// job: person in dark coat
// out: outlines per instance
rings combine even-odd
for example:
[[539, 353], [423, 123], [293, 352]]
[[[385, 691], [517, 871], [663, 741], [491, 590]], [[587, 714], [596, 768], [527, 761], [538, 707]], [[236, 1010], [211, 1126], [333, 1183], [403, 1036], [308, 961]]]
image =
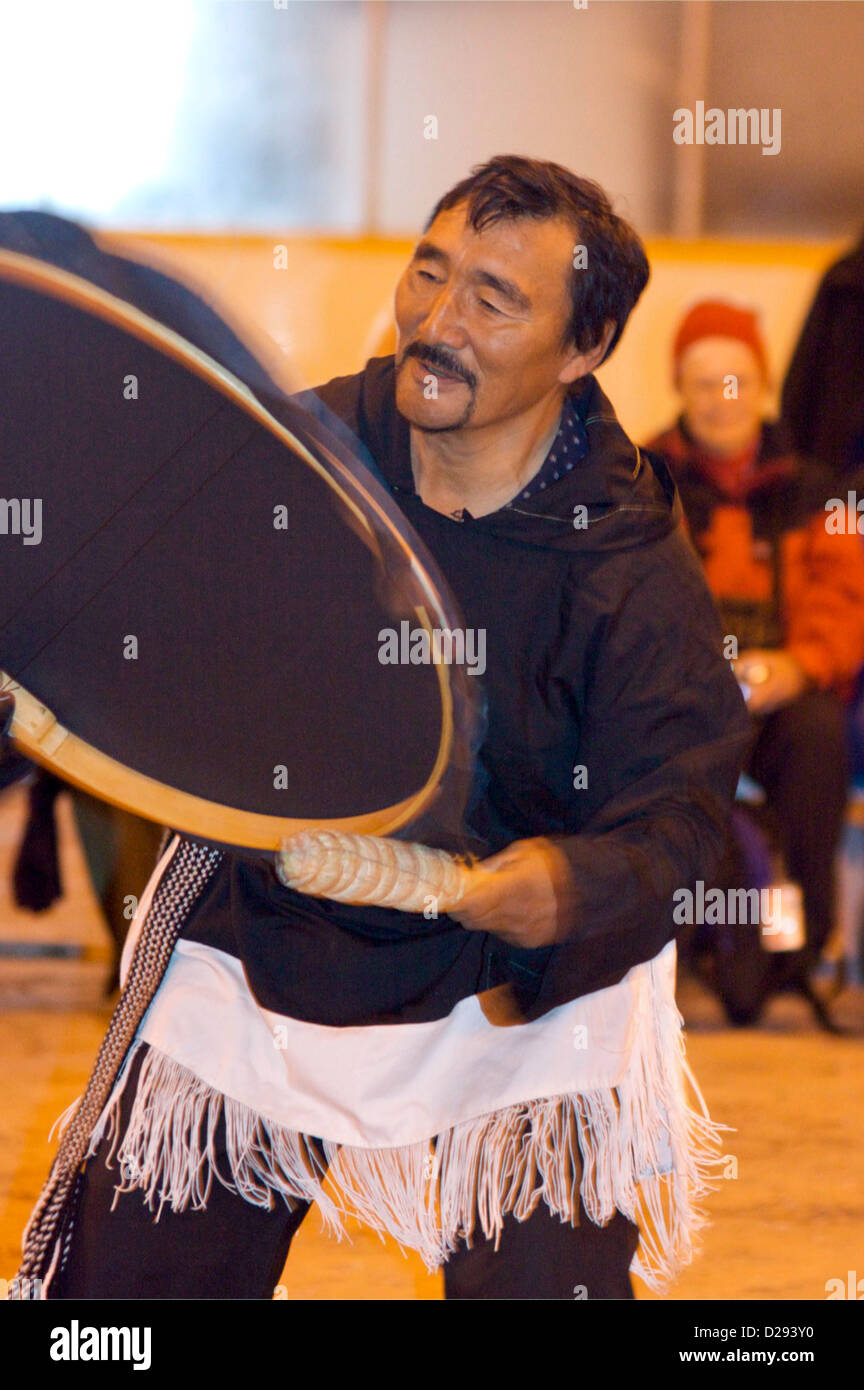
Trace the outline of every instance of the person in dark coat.
[[[792, 355], [783, 386], [781, 408], [783, 420], [798, 451], [814, 457], [831, 472], [844, 504], [852, 490], [859, 534], [864, 526], [858, 507], [864, 494], [864, 235], [855, 247], [830, 267], [821, 280]], [[845, 888], [841, 900], [846, 927], [846, 977], [860, 986], [864, 973], [862, 954], [864, 920], [857, 906], [861, 893]], [[864, 778], [864, 675], [850, 703], [848, 727], [851, 770], [859, 789]], [[841, 867], [847, 878], [856, 876], [855, 860], [860, 860], [860, 827], [850, 827]]]
[[815, 459], [832, 474], [837, 483], [850, 488], [864, 488], [864, 236], [854, 248], [830, 267], [822, 278], [789, 363], [782, 390], [781, 417], [788, 429], [794, 447], [803, 457]]
[[[617, 1075], [598, 1123], [580, 1122], [586, 1183], [572, 1187], [568, 1154], [579, 1164], [574, 1114], [555, 1120], [577, 1063], [603, 1067], [602, 1049], [582, 1060], [570, 1035], [563, 1049], [548, 1031], [582, 998], [636, 1028], [632, 973], [663, 959], [640, 977], [657, 990], [677, 933], [672, 895], [714, 872], [747, 739], [746, 714], [702, 571], [681, 530], [679, 502], [668, 471], [632, 445], [592, 373], [617, 342], [649, 275], [644, 249], [598, 186], [548, 162], [502, 155], [477, 168], [436, 204], [397, 289], [398, 351], [324, 385], [300, 403], [351, 432], [450, 583], [470, 631], [484, 635], [485, 730], [461, 829], [439, 847], [481, 856], [484, 867], [453, 914], [415, 914], [308, 897], [280, 884], [270, 863], [226, 853], [184, 919], [174, 970], [169, 966], [111, 1108], [114, 1137], [159, 1126], [134, 1162], [126, 1146], [119, 1194], [108, 1134], [97, 1134], [81, 1180], [80, 1205], [52, 1274], [48, 1297], [269, 1297], [323, 1167], [340, 1162], [325, 1132], [274, 1119], [285, 1083], [323, 1109], [344, 1077], [326, 1073], [321, 1045], [350, 1046], [351, 1110], [360, 1125], [390, 1055], [431, 1031], [424, 1086], [410, 1069], [384, 1097], [391, 1133], [440, 1089], [446, 1106], [476, 1077], [460, 1044], [456, 1067], [433, 1061], [466, 1014], [496, 1048], [515, 1035], [521, 1068], [530, 1054], [543, 1063], [539, 1130], [506, 1100], [514, 1075], [502, 1065], [466, 1096], [475, 1148], [462, 1129], [434, 1130], [443, 1186], [502, 1207], [497, 1239], [468, 1220], [444, 1268], [447, 1298], [627, 1298], [639, 1230], [619, 1205], [587, 1210], [578, 1194], [622, 1167], [641, 1181], [641, 1154], [658, 1152], [669, 1116], [648, 1135], [643, 1120], [679, 1064], [675, 1001], [664, 995], [663, 1057], [626, 1107]], [[355, 1188], [368, 1196], [364, 1216], [398, 1231], [424, 1221], [427, 1142], [402, 1150], [366, 1131], [350, 1155]], [[286, 1081], [256, 1108], [260, 1077], [247, 1061], [261, 1014], [283, 1020], [293, 1040]], [[206, 1001], [183, 983], [183, 961], [225, 974], [215, 1033]], [[162, 1023], [203, 1048], [209, 1080], [173, 1057]], [[538, 1152], [568, 1177], [566, 1193], [533, 1183], [524, 1155]], [[161, 1190], [158, 1224], [141, 1195], [152, 1179]], [[186, 1130], [192, 1114], [207, 1125], [206, 1153]], [[651, 1166], [657, 1175], [679, 1162], [664, 1150]], [[259, 397], [278, 418], [281, 401], [261, 387]], [[626, 1129], [614, 1160], [608, 1135]], [[247, 1042], [225, 1046], [238, 1026]]]

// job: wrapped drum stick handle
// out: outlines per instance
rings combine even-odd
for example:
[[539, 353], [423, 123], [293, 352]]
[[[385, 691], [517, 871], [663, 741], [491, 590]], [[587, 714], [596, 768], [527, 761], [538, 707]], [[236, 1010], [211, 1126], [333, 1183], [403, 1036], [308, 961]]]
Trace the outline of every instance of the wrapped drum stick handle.
[[392, 839], [322, 830], [300, 832], [286, 839], [276, 855], [276, 875], [284, 885], [306, 894], [359, 905], [374, 904], [411, 912], [422, 912], [432, 897], [436, 898], [436, 911], [447, 913], [460, 901], [473, 871], [467, 862], [440, 850]]

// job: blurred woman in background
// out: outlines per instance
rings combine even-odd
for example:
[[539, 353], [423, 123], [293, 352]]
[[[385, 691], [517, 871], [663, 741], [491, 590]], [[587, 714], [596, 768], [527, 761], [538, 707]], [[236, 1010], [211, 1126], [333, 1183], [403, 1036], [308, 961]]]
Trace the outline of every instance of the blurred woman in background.
[[693, 307], [680, 324], [673, 347], [675, 383], [683, 407], [677, 420], [646, 446], [663, 457], [678, 484], [688, 529], [720, 611], [732, 658], [754, 722], [754, 740], [748, 767], [774, 810], [788, 875], [802, 887], [810, 969], [816, 964], [832, 928], [834, 915], [834, 858], [843, 822], [849, 777], [845, 719], [846, 704], [864, 659], [864, 554], [858, 535], [828, 531], [826, 503], [836, 486], [816, 462], [795, 455], [783, 428], [765, 418], [769, 373], [765, 347], [754, 313], [723, 301], [706, 300]]

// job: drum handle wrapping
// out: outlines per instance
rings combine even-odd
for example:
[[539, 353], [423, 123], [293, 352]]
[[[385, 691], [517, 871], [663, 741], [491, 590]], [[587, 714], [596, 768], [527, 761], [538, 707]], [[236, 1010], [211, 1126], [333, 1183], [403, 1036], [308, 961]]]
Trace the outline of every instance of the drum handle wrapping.
[[468, 861], [426, 846], [393, 839], [322, 830], [300, 832], [284, 840], [276, 858], [276, 874], [282, 884], [305, 894], [358, 905], [374, 904], [410, 912], [423, 912], [433, 907], [436, 913], [448, 913], [458, 904], [466, 890], [473, 869]]

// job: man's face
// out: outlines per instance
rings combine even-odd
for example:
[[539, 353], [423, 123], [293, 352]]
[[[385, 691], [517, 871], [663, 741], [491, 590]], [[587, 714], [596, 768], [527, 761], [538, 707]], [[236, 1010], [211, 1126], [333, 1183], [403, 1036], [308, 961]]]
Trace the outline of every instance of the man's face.
[[765, 383], [761, 365], [751, 348], [740, 340], [719, 336], [703, 338], [692, 344], [683, 354], [679, 362], [677, 384], [682, 400], [685, 421], [692, 436], [706, 451], [722, 456], [739, 453], [755, 440], [760, 428], [764, 401]]
[[439, 214], [417, 246], [395, 292], [395, 314], [398, 336], [396, 355], [396, 398], [398, 410], [415, 426], [430, 431], [472, 429], [515, 417], [561, 383], [565, 385], [591, 370], [602, 349], [585, 357], [574, 347], [560, 349], [571, 311], [569, 280], [577, 237], [567, 221], [523, 219], [497, 222], [478, 235], [466, 220], [465, 203]]

